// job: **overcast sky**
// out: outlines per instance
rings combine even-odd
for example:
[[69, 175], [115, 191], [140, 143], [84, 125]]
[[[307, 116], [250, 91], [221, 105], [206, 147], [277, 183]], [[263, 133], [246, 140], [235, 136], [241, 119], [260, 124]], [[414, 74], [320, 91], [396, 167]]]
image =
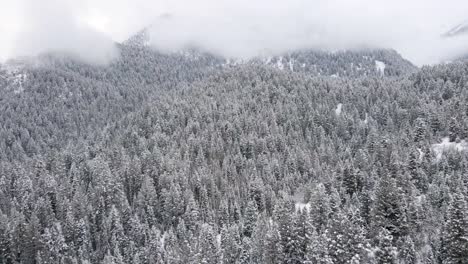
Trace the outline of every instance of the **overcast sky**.
[[[225, 56], [248, 57], [261, 53], [280, 52], [300, 48], [316, 48], [334, 50], [367, 47], [393, 48], [418, 65], [435, 63], [468, 49], [468, 38], [442, 39], [440, 35], [454, 26], [468, 19], [468, 0], [165, 0], [0, 0], [0, 61], [16, 56], [33, 55], [47, 51], [68, 52], [90, 62], [105, 62], [117, 55], [112, 41], [121, 41], [147, 25], [153, 24], [151, 43], [159, 49], [174, 50], [190, 43]], [[164, 14], [172, 14], [170, 18], [158, 18]]]

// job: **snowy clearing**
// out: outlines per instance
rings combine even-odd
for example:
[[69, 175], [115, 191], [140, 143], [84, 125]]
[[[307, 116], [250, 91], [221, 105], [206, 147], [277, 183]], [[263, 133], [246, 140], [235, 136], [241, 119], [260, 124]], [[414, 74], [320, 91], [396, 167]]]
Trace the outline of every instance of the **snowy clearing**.
[[301, 212], [303, 212], [305, 209], [307, 213], [308, 212], [310, 211], [310, 203], [299, 203], [299, 202], [295, 204], [295, 211], [296, 213]]
[[440, 160], [441, 159], [444, 152], [450, 151], [454, 150], [460, 152], [468, 151], [468, 143], [464, 140], [461, 141], [457, 143], [458, 142], [450, 142], [449, 137], [444, 137], [446, 138], [443, 138], [441, 143], [435, 144], [432, 145], [432, 150], [435, 152], [436, 156], [436, 160]]
[[365, 120], [362, 122], [366, 125], [367, 125], [369, 121], [368, 114], [367, 112], [365, 115]]
[[23, 68], [18, 64], [11, 63], [11, 64], [0, 65], [0, 70], [3, 70], [6, 74], [5, 78], [9, 84], [8, 86], [10, 86], [14, 93], [17, 94], [22, 93], [24, 90], [23, 85], [25, 81], [26, 81], [28, 77], [27, 74], [22, 71]]
[[277, 65], [278, 69], [283, 70], [284, 68], [283, 62], [283, 58], [284, 57], [280, 56], [277, 62]]
[[294, 72], [294, 63], [292, 59], [289, 61], [289, 68], [291, 72]]
[[339, 103], [336, 108], [335, 110], [335, 114], [338, 116], [340, 116], [342, 112], [342, 103]]
[[385, 75], [385, 71], [386, 65], [384, 62], [376, 60], [375, 63], [377, 71], [383, 76]]
[[417, 150], [419, 154], [419, 161], [421, 161], [424, 157], [425, 153], [419, 148], [417, 148]]

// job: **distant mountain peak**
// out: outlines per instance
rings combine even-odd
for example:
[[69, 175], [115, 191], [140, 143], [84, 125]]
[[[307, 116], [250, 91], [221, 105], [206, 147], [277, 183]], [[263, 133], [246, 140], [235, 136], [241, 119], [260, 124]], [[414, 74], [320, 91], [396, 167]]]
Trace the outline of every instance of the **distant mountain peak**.
[[123, 42], [124, 45], [143, 47], [147, 47], [150, 46], [151, 36], [151, 29], [155, 26], [160, 24], [161, 22], [173, 19], [174, 15], [170, 13], [163, 13], [155, 19], [153, 23], [150, 24]]
[[124, 45], [142, 47], [146, 47], [150, 45], [150, 40], [151, 40], [150, 36], [149, 27], [145, 27], [145, 28], [141, 30], [137, 33], [130, 37], [130, 38], [123, 42]]
[[449, 38], [451, 37], [455, 37], [466, 34], [468, 33], [468, 20], [463, 21], [465, 22], [459, 24], [451, 29], [447, 32], [443, 34], [443, 37]]

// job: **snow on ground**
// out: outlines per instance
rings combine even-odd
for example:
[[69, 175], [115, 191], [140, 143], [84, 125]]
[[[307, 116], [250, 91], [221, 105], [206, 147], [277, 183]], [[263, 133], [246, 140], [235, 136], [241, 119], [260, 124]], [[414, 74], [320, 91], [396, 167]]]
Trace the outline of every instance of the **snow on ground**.
[[339, 103], [336, 108], [335, 110], [335, 114], [338, 116], [340, 116], [342, 112], [342, 103]]
[[24, 91], [23, 84], [27, 78], [27, 74], [19, 72], [17, 72], [17, 73], [11, 76], [9, 80], [12, 82], [14, 89], [13, 93], [14, 92], [16, 94], [22, 93]]
[[294, 72], [294, 63], [292, 59], [287, 63], [289, 64], [289, 68], [291, 72]]
[[14, 75], [19, 74], [22, 68], [21, 66], [15, 63], [7, 63], [5, 64], [0, 66], [1, 70], [3, 70], [9, 75]]
[[443, 138], [441, 143], [435, 144], [432, 145], [432, 150], [435, 152], [436, 156], [436, 160], [440, 160], [441, 159], [444, 152], [455, 150], [455, 151], [462, 152], [468, 151], [468, 143], [464, 140], [461, 141], [457, 143], [458, 142], [450, 142], [449, 137], [444, 137], [446, 138]]
[[381, 75], [383, 76], [385, 73], [386, 64], [384, 62], [376, 60], [375, 63], [377, 71], [380, 72]]
[[150, 36], [148, 36], [150, 35], [146, 36], [143, 38], [143, 42], [142, 43], [144, 47], [150, 47], [152, 43], [151, 40]]
[[216, 236], [217, 246], [220, 247], [222, 246], [222, 239], [221, 234], [219, 234]]
[[419, 148], [417, 148], [417, 149], [419, 153], [419, 160], [421, 161], [424, 157], [425, 153]]
[[9, 63], [4, 65], [0, 65], [0, 70], [4, 71], [7, 75], [5, 77], [9, 85], [7, 85], [11, 87], [14, 89], [12, 89], [15, 94], [18, 94], [24, 91], [23, 84], [26, 80], [28, 76], [27, 75], [27, 74], [22, 71], [22, 67], [18, 64], [13, 63]]
[[180, 49], [179, 54], [190, 60], [195, 60], [199, 59], [201, 54], [195, 51], [187, 50], [181, 50]]
[[277, 62], [277, 65], [278, 69], [283, 70], [284, 68], [283, 62], [283, 58], [284, 57], [280, 56]]
[[165, 247], [166, 233], [167, 232], [163, 233], [160, 239], [160, 244], [163, 249]]
[[421, 205], [422, 205], [425, 200], [426, 200], [426, 196], [422, 194], [423, 195], [419, 195], [415, 197], [415, 200], [416, 204]]
[[246, 64], [247, 62], [246, 60], [238, 58], [232, 59], [234, 58], [227, 58], [226, 60], [225, 58], [225, 62], [222, 66], [226, 67], [227, 66], [234, 66]]
[[229, 58], [227, 58], [224, 63], [223, 65], [224, 67], [229, 66], [231, 66], [232, 62], [233, 61]]
[[23, 84], [23, 83], [27, 76], [26, 74], [19, 74], [18, 77], [17, 75], [13, 81], [13, 85], [14, 83], [15, 88], [13, 92], [16, 94], [22, 93], [24, 91]]
[[310, 203], [301, 203], [299, 202], [295, 204], [295, 210], [296, 214], [298, 212], [303, 212], [305, 209], [307, 213], [308, 212], [310, 211]]
[[369, 121], [369, 117], [367, 112], [365, 115], [365, 119], [363, 121], [361, 118], [360, 123], [363, 125], [367, 125]]

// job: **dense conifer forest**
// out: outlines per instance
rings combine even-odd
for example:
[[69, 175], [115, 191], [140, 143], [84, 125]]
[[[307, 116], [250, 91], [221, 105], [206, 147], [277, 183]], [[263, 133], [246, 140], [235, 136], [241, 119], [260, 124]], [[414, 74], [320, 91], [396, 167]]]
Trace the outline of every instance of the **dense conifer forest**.
[[335, 53], [303, 51], [246, 61], [234, 61], [195, 51], [166, 54], [153, 51], [136, 38], [119, 45], [120, 58], [107, 66], [90, 66], [67, 57], [51, 54], [0, 65], [0, 263], [141, 264], [177, 263], [296, 263], [319, 264], [344, 263], [412, 264], [429, 263], [460, 264], [468, 261], [468, 63], [460, 62], [417, 68], [391, 50], [344, 51]]

